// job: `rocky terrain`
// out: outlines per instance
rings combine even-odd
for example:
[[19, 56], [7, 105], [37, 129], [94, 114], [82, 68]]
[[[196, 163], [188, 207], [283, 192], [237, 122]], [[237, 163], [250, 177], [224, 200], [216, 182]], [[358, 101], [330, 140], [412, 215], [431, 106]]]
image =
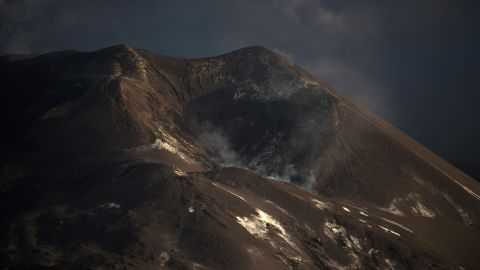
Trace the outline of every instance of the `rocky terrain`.
[[480, 265], [480, 187], [478, 183], [381, 119], [353, 103], [285, 58], [263, 47], [249, 47], [221, 56], [203, 59], [177, 59], [122, 45], [91, 52], [62, 51], [39, 55], [13, 55], [0, 57], [0, 116], [3, 126], [0, 143], [0, 265], [6, 269], [478, 269]]

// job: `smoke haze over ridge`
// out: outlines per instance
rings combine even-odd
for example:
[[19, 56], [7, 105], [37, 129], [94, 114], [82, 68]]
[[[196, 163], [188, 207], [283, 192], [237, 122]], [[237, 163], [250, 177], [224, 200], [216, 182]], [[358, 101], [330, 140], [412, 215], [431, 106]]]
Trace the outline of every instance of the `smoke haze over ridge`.
[[477, 118], [480, 113], [478, 102], [480, 98], [478, 74], [480, 62], [478, 24], [479, 4], [474, 1], [407, 1], [400, 3], [389, 3], [378, 1], [354, 2], [300, 0], [250, 1], [179, 1], [173, 2], [143, 1], [133, 4], [129, 1], [65, 1], [23, 0], [17, 1], [1, 0], [0, 8], [0, 54], [15, 53], [40, 53], [63, 49], [92, 50], [120, 43], [127, 43], [163, 54], [184, 57], [201, 57], [215, 55], [249, 45], [260, 44], [277, 50], [338, 90], [386, 119], [414, 138], [479, 180], [480, 124]]

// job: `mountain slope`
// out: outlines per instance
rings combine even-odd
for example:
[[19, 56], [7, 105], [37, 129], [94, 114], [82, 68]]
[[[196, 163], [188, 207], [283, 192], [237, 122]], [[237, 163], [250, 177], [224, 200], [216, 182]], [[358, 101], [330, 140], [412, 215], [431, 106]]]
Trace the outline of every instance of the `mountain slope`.
[[1, 119], [7, 131], [1, 134], [1, 172], [0, 177], [2, 222], [1, 263], [10, 267], [104, 268], [227, 269], [334, 269], [340, 268], [475, 269], [480, 263], [475, 253], [479, 240], [480, 188], [476, 182], [387, 123], [356, 105], [284, 58], [263, 47], [250, 47], [217, 57], [202, 59], [176, 59], [121, 45], [87, 53], [67, 51], [29, 57], [24, 56], [0, 63], [1, 99]]

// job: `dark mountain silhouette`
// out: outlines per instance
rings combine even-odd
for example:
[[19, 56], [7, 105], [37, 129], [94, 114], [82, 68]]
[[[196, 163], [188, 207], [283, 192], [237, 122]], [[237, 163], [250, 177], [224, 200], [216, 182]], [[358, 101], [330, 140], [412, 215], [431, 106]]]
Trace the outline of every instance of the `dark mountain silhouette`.
[[477, 253], [480, 241], [480, 188], [478, 183], [381, 119], [356, 105], [281, 56], [263, 47], [250, 47], [217, 57], [202, 59], [179, 59], [158, 55], [123, 44], [93, 52], [62, 51], [35, 56], [21, 55], [7, 56], [0, 58], [0, 115], [3, 131], [0, 136], [0, 207], [1, 215], [0, 264], [7, 269], [105, 269], [109, 268], [132, 269], [477, 269], [480, 263]]

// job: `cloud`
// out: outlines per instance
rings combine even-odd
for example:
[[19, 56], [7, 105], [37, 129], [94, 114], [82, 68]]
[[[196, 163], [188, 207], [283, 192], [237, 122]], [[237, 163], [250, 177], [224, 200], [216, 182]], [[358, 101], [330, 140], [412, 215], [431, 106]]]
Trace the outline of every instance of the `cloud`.
[[286, 62], [293, 63], [294, 61], [294, 56], [290, 53], [283, 50], [277, 48], [273, 48], [272, 50], [277, 53], [281, 55], [286, 60], [288, 61]]
[[322, 1], [314, 0], [278, 0], [273, 3], [278, 7], [281, 7], [286, 16], [296, 23], [299, 24], [303, 22], [307, 21], [326, 31], [337, 31], [343, 27], [343, 14], [329, 9], [323, 5]]
[[30, 52], [30, 44], [36, 38], [27, 27], [28, 23], [33, 20], [38, 13], [43, 8], [45, 1], [41, 0], [20, 0], [16, 1], [8, 0], [0, 0], [0, 40], [2, 40], [2, 44], [0, 46], [0, 51], [6, 51], [10, 53], [22, 52], [26, 53]]
[[[475, 12], [479, 7], [479, 1], [428, 0], [424, 1], [347, 1], [325, 0], [205, 0], [160, 1], [148, 0], [135, 2], [123, 0], [73, 1], [35, 0], [0, 0], [0, 54], [24, 52], [38, 53], [66, 49], [92, 50], [120, 43], [126, 43], [162, 54], [180, 57], [205, 57], [223, 53], [250, 45], [261, 45], [274, 48], [327, 83], [388, 120], [445, 157], [461, 156], [460, 160], [472, 159], [464, 154], [476, 141], [480, 126], [472, 117], [480, 112], [474, 103], [479, 97], [475, 71], [478, 70], [480, 39], [476, 33], [479, 19]], [[451, 130], [457, 130], [459, 139], [447, 144], [441, 142], [451, 138]], [[453, 99], [459, 104], [454, 112], [445, 110]], [[464, 139], [465, 134], [473, 134], [469, 140]], [[436, 137], [443, 139], [429, 145]]]
[[282, 10], [284, 16], [299, 27], [315, 27], [315, 34], [320, 35], [316, 38], [326, 37], [339, 39], [365, 38], [369, 36], [374, 35], [378, 32], [376, 18], [377, 20], [379, 11], [369, 5], [356, 3], [345, 3], [341, 1], [317, 0], [275, 0], [273, 5]]
[[343, 19], [343, 14], [336, 14], [328, 10], [322, 6], [317, 6], [314, 17], [314, 24], [320, 27], [325, 27], [336, 30], [337, 29], [342, 29], [343, 27], [344, 17]]
[[316, 59], [305, 65], [305, 69], [307, 70], [316, 77], [327, 83], [338, 91], [349, 97], [357, 103], [361, 104], [376, 113], [391, 121], [395, 119], [396, 113], [391, 109], [388, 93], [383, 87], [369, 78], [368, 75], [349, 64], [333, 58], [325, 57], [321, 59]]

